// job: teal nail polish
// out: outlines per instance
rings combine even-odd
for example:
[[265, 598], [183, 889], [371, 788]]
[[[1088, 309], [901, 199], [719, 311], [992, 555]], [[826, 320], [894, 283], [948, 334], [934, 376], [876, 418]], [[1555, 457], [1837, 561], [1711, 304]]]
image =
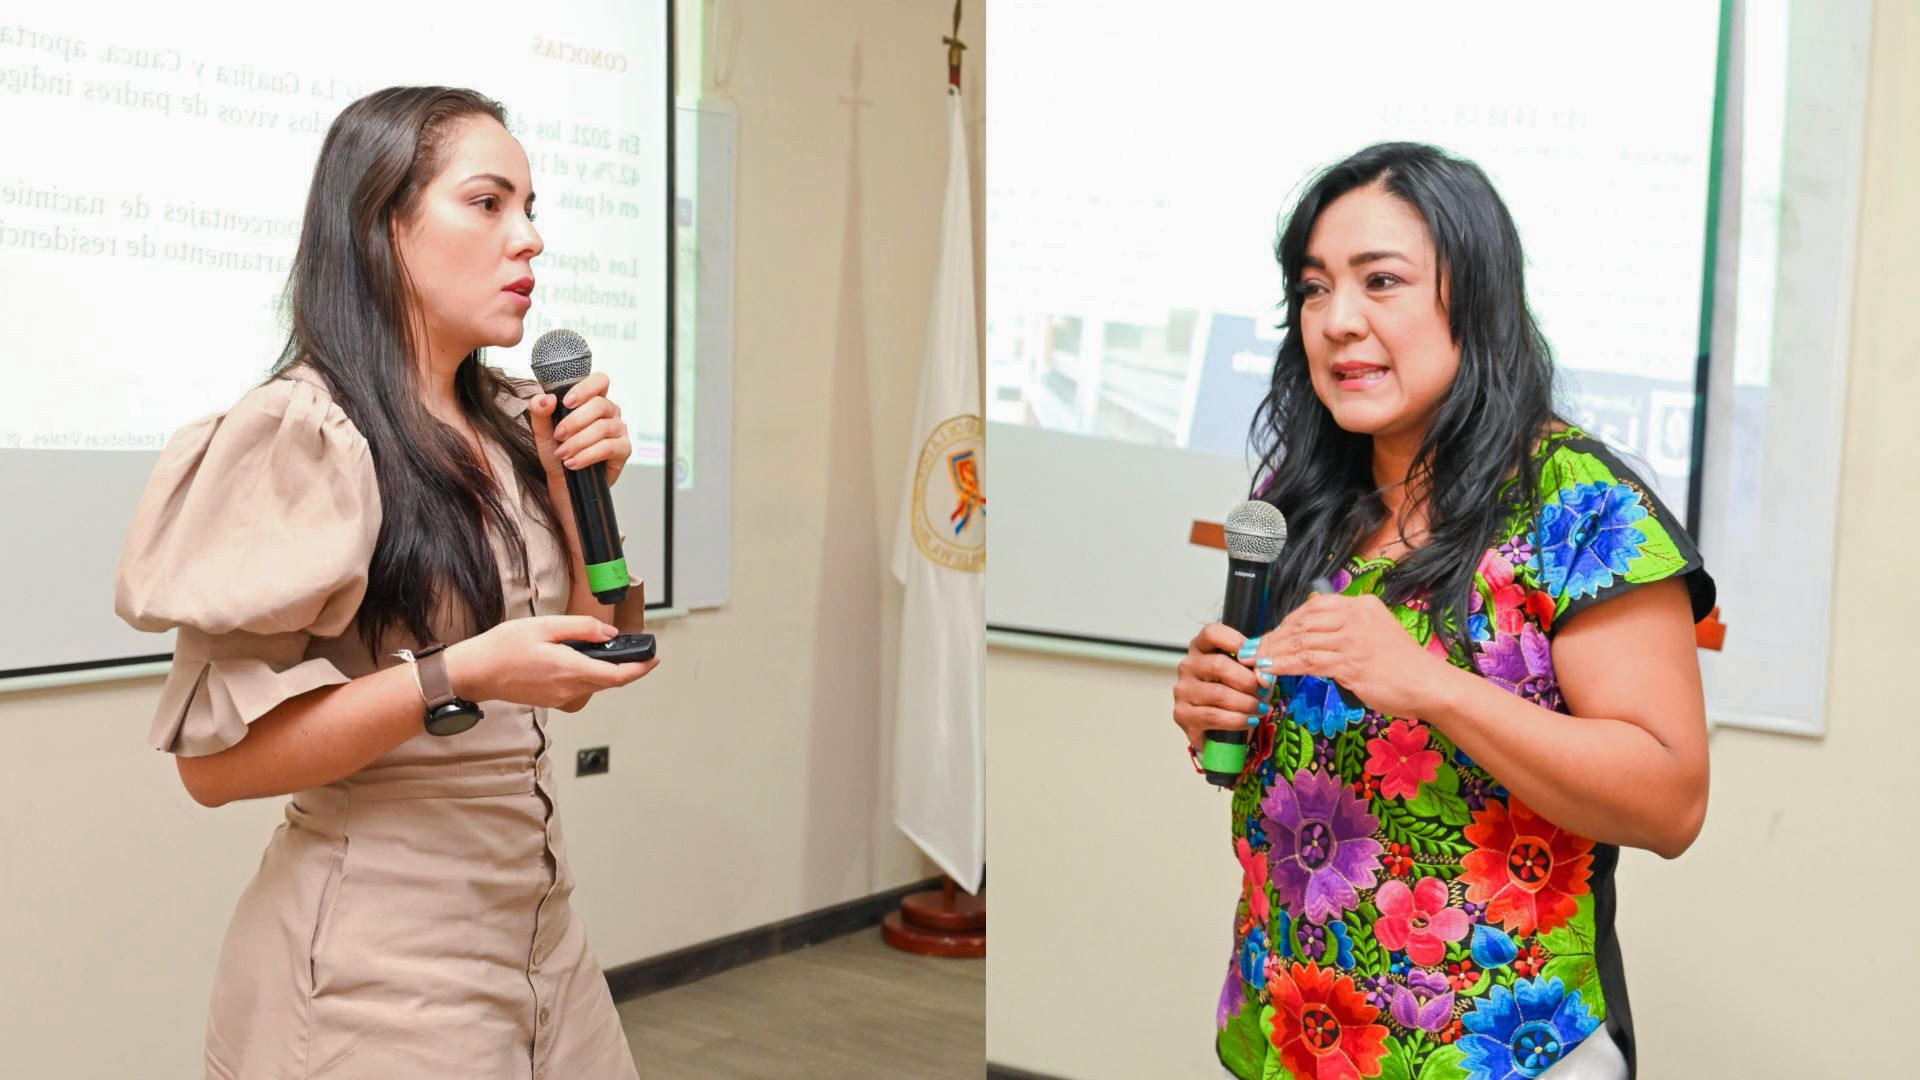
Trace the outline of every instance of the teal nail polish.
[[1258, 705], [1258, 714], [1263, 716], [1271, 711], [1271, 706], [1265, 702], [1260, 702]]
[[1244, 661], [1252, 658], [1258, 650], [1258, 640], [1249, 640], [1240, 647], [1237, 654], [1239, 660]]
[[1256, 715], [1251, 715], [1247, 717], [1247, 726], [1252, 727], [1257, 725], [1259, 721], [1259, 717]]
[[1266, 668], [1271, 667], [1273, 662], [1271, 658], [1261, 658], [1257, 663], [1257, 667], [1262, 668]]
[[1262, 671], [1257, 673], [1257, 678], [1261, 685], [1271, 687], [1276, 681], [1276, 676], [1270, 673]]

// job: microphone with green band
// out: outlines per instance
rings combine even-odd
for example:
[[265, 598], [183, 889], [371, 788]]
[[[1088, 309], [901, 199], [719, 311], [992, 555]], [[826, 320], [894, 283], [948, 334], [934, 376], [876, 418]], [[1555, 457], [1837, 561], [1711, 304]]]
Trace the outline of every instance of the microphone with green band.
[[[1274, 505], [1260, 500], [1248, 500], [1237, 505], [1226, 518], [1224, 530], [1229, 559], [1228, 577], [1221, 623], [1252, 639], [1269, 629], [1268, 590], [1270, 572], [1285, 543], [1288, 533], [1283, 515]], [[1200, 763], [1208, 781], [1218, 786], [1233, 787], [1245, 765], [1248, 730], [1208, 731], [1203, 744]]]
[[[615, 604], [626, 597], [629, 579], [603, 462], [597, 462], [580, 469], [567, 469], [565, 473], [570, 502], [582, 548], [587, 579], [594, 597], [604, 604]], [[545, 391], [560, 401], [550, 421], [557, 426], [572, 410], [563, 403], [566, 392], [591, 372], [591, 352], [585, 340], [575, 331], [557, 328], [542, 335], [533, 346], [531, 362], [534, 374]]]

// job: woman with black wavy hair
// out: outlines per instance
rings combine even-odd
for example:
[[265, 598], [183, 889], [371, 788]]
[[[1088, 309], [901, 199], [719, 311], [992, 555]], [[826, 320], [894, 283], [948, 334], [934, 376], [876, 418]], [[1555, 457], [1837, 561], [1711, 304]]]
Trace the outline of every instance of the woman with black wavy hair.
[[1693, 624], [1711, 608], [1715, 589], [1690, 538], [1653, 491], [1606, 446], [1555, 416], [1551, 355], [1526, 304], [1520, 239], [1505, 206], [1480, 168], [1428, 145], [1386, 142], [1320, 172], [1298, 200], [1275, 247], [1289, 295], [1286, 333], [1252, 434], [1262, 462], [1255, 494], [1283, 512], [1291, 537], [1273, 574], [1280, 624], [1252, 640], [1216, 623], [1195, 635], [1174, 687], [1174, 719], [1196, 747], [1209, 729], [1252, 729], [1252, 750], [1233, 797], [1232, 836], [1244, 873], [1232, 954], [1218, 1007], [1216, 1051], [1230, 1075], [1246, 1078], [1613, 1078], [1633, 1075], [1634, 1043], [1615, 918], [1614, 872], [1621, 844], [1677, 857], [1700, 832], [1708, 796], [1707, 738]]
[[115, 608], [137, 629], [179, 631], [151, 736], [202, 805], [290, 794], [285, 817], [231, 918], [214, 979], [204, 1055], [209, 1078], [381, 1080], [396, 1077], [632, 1078], [636, 1071], [605, 981], [569, 901], [573, 886], [555, 809], [547, 708], [578, 709], [595, 692], [632, 683], [655, 666], [590, 660], [559, 641], [604, 640], [641, 617], [637, 588], [619, 612], [594, 600], [566, 502], [565, 470], [603, 461], [612, 482], [631, 453], [626, 431], [597, 374], [568, 392], [575, 411], [555, 427], [553, 397], [482, 364], [481, 349], [520, 341], [540, 251], [529, 165], [498, 104], [466, 89], [396, 86], [353, 102], [330, 126], [318, 158], [287, 293], [293, 328], [272, 376], [229, 409], [177, 431], [159, 459], [122, 552]]

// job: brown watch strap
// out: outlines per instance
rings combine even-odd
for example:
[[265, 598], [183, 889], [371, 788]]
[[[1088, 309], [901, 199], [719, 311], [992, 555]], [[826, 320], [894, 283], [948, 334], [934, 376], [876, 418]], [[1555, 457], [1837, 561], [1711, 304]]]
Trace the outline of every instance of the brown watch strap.
[[415, 655], [415, 664], [422, 693], [430, 710], [455, 700], [457, 696], [452, 689], [446, 667], [444, 656], [445, 645], [436, 645]]

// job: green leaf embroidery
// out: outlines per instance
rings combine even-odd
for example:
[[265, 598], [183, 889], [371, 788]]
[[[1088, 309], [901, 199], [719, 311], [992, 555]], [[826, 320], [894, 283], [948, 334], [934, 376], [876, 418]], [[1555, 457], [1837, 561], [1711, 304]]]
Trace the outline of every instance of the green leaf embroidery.
[[1275, 754], [1276, 766], [1281, 774], [1291, 780], [1295, 774], [1309, 766], [1313, 757], [1313, 737], [1311, 731], [1289, 720], [1280, 723], [1277, 730]]
[[1252, 990], [1248, 988], [1248, 998], [1217, 1039], [1217, 1049], [1220, 1057], [1230, 1070], [1241, 1075], [1262, 1070], [1269, 1044], [1264, 1037], [1260, 1012], [1264, 1007], [1251, 997]]
[[1272, 1040], [1274, 1009], [1269, 1006], [1263, 1008], [1259, 1020], [1259, 1030], [1263, 1039], [1263, 1059], [1262, 1080], [1292, 1080], [1290, 1072], [1281, 1067], [1279, 1054], [1272, 1050]]
[[1455, 1045], [1438, 1045], [1426, 1058], [1415, 1080], [1456, 1080], [1464, 1070], [1464, 1053]]
[[1408, 873], [1411, 884], [1421, 878], [1432, 877], [1445, 882], [1452, 881], [1463, 874], [1465, 868], [1457, 863], [1432, 863], [1416, 861]]
[[1364, 766], [1368, 756], [1366, 745], [1367, 739], [1364, 729], [1354, 728], [1337, 735], [1334, 746], [1334, 764], [1339, 775], [1346, 778], [1355, 778], [1365, 775]]
[[1448, 763], [1443, 762], [1434, 780], [1422, 785], [1414, 799], [1407, 803], [1407, 810], [1418, 817], [1429, 820], [1436, 819], [1453, 826], [1465, 826], [1472, 818], [1464, 801], [1458, 793], [1460, 781], [1457, 771]]
[[1549, 960], [1541, 969], [1540, 979], [1558, 978], [1569, 991], [1579, 991], [1583, 1002], [1596, 1017], [1603, 1015], [1603, 1004], [1597, 964], [1590, 956], [1557, 956]]
[[1388, 1036], [1383, 1043], [1384, 1051], [1381, 1061], [1382, 1070], [1377, 1080], [1415, 1080], [1415, 1066], [1411, 1050], [1396, 1037]]
[[1370, 902], [1345, 915], [1341, 921], [1348, 927], [1356, 972], [1376, 972], [1385, 969], [1385, 958], [1373, 930], [1373, 925], [1377, 917], [1377, 911]]
[[1372, 810], [1380, 820], [1382, 832], [1389, 840], [1407, 845], [1419, 855], [1457, 862], [1473, 849], [1456, 828], [1452, 828], [1440, 821], [1424, 820], [1411, 807], [1397, 799], [1376, 798], [1372, 802]]
[[1538, 936], [1540, 943], [1549, 951], [1557, 956], [1591, 955], [1594, 951], [1594, 943], [1591, 933], [1593, 922], [1593, 896], [1589, 893], [1577, 898], [1575, 913], [1569, 921], [1553, 930]]
[[1392, 605], [1389, 610], [1407, 633], [1418, 643], [1424, 646], [1431, 636], [1430, 623], [1427, 613], [1402, 605]]

